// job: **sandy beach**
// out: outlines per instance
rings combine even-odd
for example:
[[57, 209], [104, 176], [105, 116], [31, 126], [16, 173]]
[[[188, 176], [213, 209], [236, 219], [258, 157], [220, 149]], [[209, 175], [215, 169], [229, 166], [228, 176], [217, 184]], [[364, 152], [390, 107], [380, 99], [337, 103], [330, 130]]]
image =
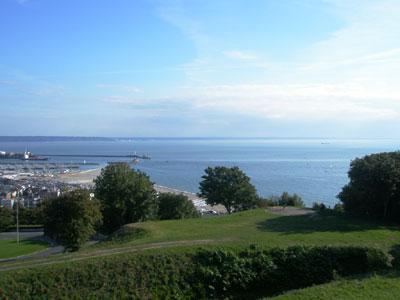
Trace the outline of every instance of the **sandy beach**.
[[[155, 183], [154, 187], [157, 192], [161, 193], [165, 193], [182, 194], [188, 197], [199, 211], [214, 211], [218, 213], [224, 213], [226, 212], [225, 208], [221, 205], [213, 206], [207, 205], [205, 199], [197, 196], [196, 194], [191, 192], [179, 190], [174, 188], [157, 185]], [[94, 185], [94, 179], [99, 176], [101, 172], [101, 167], [96, 169], [88, 170], [57, 175], [56, 179], [62, 182], [70, 184]]]
[[58, 180], [65, 183], [72, 184], [87, 184], [89, 185], [94, 184], [93, 182], [95, 178], [99, 176], [101, 172], [101, 168], [98, 168], [94, 169], [77, 172], [74, 172], [62, 174], [58, 174], [56, 178]]

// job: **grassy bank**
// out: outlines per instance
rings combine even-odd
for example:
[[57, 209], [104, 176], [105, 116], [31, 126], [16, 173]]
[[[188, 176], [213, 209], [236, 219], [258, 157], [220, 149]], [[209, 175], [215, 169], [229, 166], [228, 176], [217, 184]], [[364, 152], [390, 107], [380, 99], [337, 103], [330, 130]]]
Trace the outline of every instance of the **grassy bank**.
[[271, 247], [275, 246], [284, 247], [298, 245], [354, 245], [375, 247], [386, 251], [395, 245], [400, 244], [400, 237], [398, 233], [398, 227], [389, 227], [339, 215], [319, 215], [281, 216], [259, 209], [219, 217], [195, 219], [147, 222], [128, 226], [132, 231], [133, 227], [138, 234], [129, 234], [124, 238], [120, 238], [95, 246], [95, 248], [125, 247], [132, 247], [152, 243], [199, 240], [207, 240], [208, 244], [215, 243], [233, 246], [255, 244], [265, 247]]
[[43, 242], [36, 240], [21, 240], [19, 244], [14, 240], [0, 240], [0, 259], [15, 257], [32, 253], [42, 250], [47, 248], [47, 244]]
[[398, 273], [391, 272], [381, 275], [373, 275], [350, 279], [344, 279], [329, 283], [311, 287], [292, 292], [273, 298], [275, 300], [311, 300], [324, 299], [328, 300], [355, 299], [386, 299], [384, 300], [398, 299], [400, 294], [400, 274]]

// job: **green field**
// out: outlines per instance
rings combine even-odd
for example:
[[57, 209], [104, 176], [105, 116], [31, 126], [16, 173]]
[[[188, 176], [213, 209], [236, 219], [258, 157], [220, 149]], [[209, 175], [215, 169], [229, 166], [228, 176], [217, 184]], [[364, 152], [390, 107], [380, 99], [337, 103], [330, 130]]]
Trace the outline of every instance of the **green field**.
[[400, 243], [400, 238], [398, 227], [387, 227], [344, 216], [334, 215], [319, 215], [281, 216], [260, 209], [225, 216], [208, 218], [162, 221], [154, 221], [134, 224], [127, 227], [141, 229], [140, 233], [137, 237], [133, 235], [124, 239], [103, 243], [93, 248], [131, 247], [153, 243], [168, 242], [203, 241], [208, 244], [241, 245], [257, 244], [263, 247], [271, 247], [275, 246], [284, 247], [296, 245], [351, 245], [375, 247], [387, 251], [393, 246]]
[[19, 244], [14, 240], [0, 240], [0, 259], [15, 257], [32, 253], [45, 249], [48, 247], [46, 243], [40, 241], [30, 240], [21, 240]]
[[[274, 214], [263, 209], [257, 209], [218, 217], [162, 221], [151, 221], [127, 225], [120, 233], [106, 241], [86, 247], [75, 253], [60, 254], [47, 258], [40, 258], [0, 264], [0, 269], [7, 278], [13, 278], [14, 272], [18, 272], [20, 280], [26, 280], [34, 274], [42, 274], [44, 280], [49, 280], [46, 274], [55, 272], [63, 275], [66, 269], [73, 273], [67, 276], [73, 276], [83, 264], [87, 265], [80, 276], [92, 278], [95, 273], [102, 277], [101, 264], [105, 264], [104, 269], [113, 268], [115, 263], [121, 263], [120, 268], [125, 268], [125, 264], [133, 264], [138, 255], [183, 255], [196, 252], [199, 248], [216, 248], [239, 249], [254, 244], [262, 248], [279, 247], [284, 248], [297, 245], [318, 246], [361, 246], [377, 248], [386, 252], [400, 245], [399, 226], [388, 226], [343, 215], [331, 213], [285, 216]], [[385, 275], [365, 277], [354, 279], [341, 279], [337, 281], [292, 292], [282, 295], [283, 299], [383, 299], [389, 299], [400, 292], [400, 276], [393, 272]], [[43, 249], [45, 245], [31, 244], [26, 241], [24, 245], [25, 252], [16, 252], [17, 245], [8, 241], [0, 241], [0, 255], [16, 256]], [[120, 275], [119, 279], [129, 281], [130, 274]], [[28, 280], [26, 284], [27, 292], [31, 288]], [[30, 271], [26, 267], [36, 267]], [[82, 291], [87, 288], [82, 284]], [[99, 294], [100, 298], [106, 294]], [[15, 287], [19, 284], [17, 279]]]
[[290, 292], [281, 296], [271, 298], [278, 300], [291, 300], [328, 299], [336, 300], [347, 299], [399, 299], [400, 291], [400, 274], [396, 273], [391, 273], [383, 275], [373, 275], [369, 277], [353, 279], [341, 280], [325, 284]]

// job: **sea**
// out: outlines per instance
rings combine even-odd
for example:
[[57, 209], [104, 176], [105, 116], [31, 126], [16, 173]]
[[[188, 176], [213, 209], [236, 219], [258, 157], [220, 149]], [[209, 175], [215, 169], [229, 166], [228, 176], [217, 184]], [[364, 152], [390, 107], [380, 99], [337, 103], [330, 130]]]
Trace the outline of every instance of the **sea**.
[[[247, 174], [261, 196], [278, 195], [285, 191], [299, 194], [309, 207], [315, 202], [322, 202], [331, 207], [338, 202], [337, 195], [348, 181], [347, 173], [352, 160], [373, 153], [400, 150], [400, 140], [392, 139], [338, 139], [318, 138], [308, 139], [286, 138], [137, 138], [128, 139], [88, 138], [20, 138], [0, 137], [0, 151], [24, 152], [26, 148], [35, 155], [62, 155], [50, 157], [49, 162], [87, 163], [81, 167], [85, 169], [102, 167], [113, 161], [127, 161], [131, 159], [103, 157], [90, 157], [90, 155], [123, 155], [134, 154], [151, 156], [150, 160], [142, 159], [132, 167], [148, 174], [153, 182], [160, 185], [196, 193], [204, 171], [209, 166], [237, 166]], [[80, 155], [77, 157], [61, 156], [63, 155]]]

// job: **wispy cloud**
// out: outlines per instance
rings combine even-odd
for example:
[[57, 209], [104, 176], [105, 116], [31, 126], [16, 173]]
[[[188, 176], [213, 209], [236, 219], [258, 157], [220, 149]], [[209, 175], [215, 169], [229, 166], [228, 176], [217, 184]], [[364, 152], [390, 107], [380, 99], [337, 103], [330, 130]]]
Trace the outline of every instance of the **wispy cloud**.
[[[254, 49], [254, 51], [220, 50], [221, 58], [217, 52], [210, 50], [210, 43], [205, 42], [212, 40], [212, 32], [206, 32], [199, 21], [188, 17], [182, 7], [173, 9], [173, 13], [164, 9], [164, 17], [178, 27], [194, 41], [198, 51], [197, 57], [185, 66], [189, 84], [172, 95], [190, 103], [200, 109], [214, 109], [228, 114], [234, 112], [269, 119], [302, 120], [329, 120], [339, 122], [343, 121], [352, 122], [362, 120], [395, 120], [400, 118], [400, 87], [398, 79], [400, 75], [400, 28], [399, 24], [400, 4], [397, 0], [369, 1], [357, 1], [327, 0], [338, 17], [344, 20], [344, 26], [296, 55], [294, 60], [287, 62], [274, 61], [266, 63], [262, 58], [267, 53], [262, 53], [263, 49]], [[231, 81], [235, 68], [240, 79]], [[191, 32], [185, 30], [188, 24]]]

